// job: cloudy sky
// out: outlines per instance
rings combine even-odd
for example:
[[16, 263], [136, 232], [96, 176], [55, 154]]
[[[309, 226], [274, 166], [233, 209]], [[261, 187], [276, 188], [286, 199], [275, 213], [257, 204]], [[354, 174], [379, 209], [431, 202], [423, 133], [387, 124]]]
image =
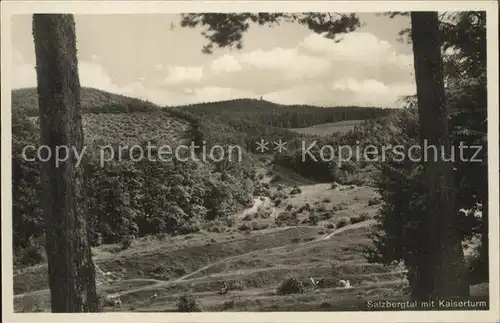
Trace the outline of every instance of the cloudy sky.
[[[359, 16], [365, 26], [352, 33], [342, 35], [340, 43], [313, 33], [305, 27], [295, 24], [286, 24], [273, 28], [252, 26], [244, 38], [244, 48], [240, 50], [216, 49], [212, 55], [202, 54], [201, 49], [207, 42], [201, 35], [201, 29], [174, 27], [179, 20], [179, 15], [75, 15], [77, 33], [80, 81], [82, 85], [131, 96], [143, 98], [162, 105], [173, 105], [240, 98], [263, 98], [270, 101], [286, 104], [310, 104], [323, 106], [352, 105], [389, 106], [401, 95], [415, 94], [411, 45], [398, 42], [398, 32], [410, 25], [407, 17], [390, 18], [362, 12]], [[34, 45], [31, 30], [31, 16], [12, 16], [12, 88], [19, 88], [36, 86]]]

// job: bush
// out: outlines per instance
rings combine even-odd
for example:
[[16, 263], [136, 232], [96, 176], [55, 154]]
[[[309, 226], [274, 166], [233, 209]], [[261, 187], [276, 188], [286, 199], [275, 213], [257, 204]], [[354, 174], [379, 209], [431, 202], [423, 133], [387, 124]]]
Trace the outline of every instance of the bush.
[[372, 206], [380, 204], [380, 199], [375, 197], [373, 198], [371, 198], [368, 202], [368, 206]]
[[346, 226], [349, 223], [349, 219], [346, 217], [342, 217], [338, 219], [336, 223], [336, 227], [339, 228]]
[[242, 220], [245, 221], [251, 221], [254, 217], [254, 215], [252, 214], [248, 214], [244, 216]]
[[256, 218], [259, 217], [263, 219], [266, 219], [270, 217], [272, 213], [272, 210], [267, 208], [265, 209], [260, 209], [257, 214], [256, 217]]
[[350, 223], [353, 224], [358, 223], [364, 221], [359, 217], [361, 216], [355, 216], [350, 218]]
[[238, 230], [245, 232], [248, 232], [252, 230], [253, 228], [249, 225], [246, 223], [241, 224], [238, 228]]
[[321, 216], [323, 220], [331, 219], [334, 215], [335, 213], [332, 211], [326, 211], [328, 212], [323, 212]]
[[291, 195], [299, 194], [303, 192], [302, 191], [300, 187], [296, 186], [294, 186], [290, 192]]
[[43, 247], [43, 246], [36, 244], [30, 244], [29, 246], [24, 249], [22, 249], [20, 253], [19, 260], [20, 264], [24, 265], [25, 266], [31, 266], [39, 264], [45, 261], [45, 251]]
[[256, 221], [252, 221], [251, 226], [252, 230], [255, 231], [266, 229], [268, 226], [268, 224], [260, 224]]
[[276, 217], [275, 222], [275, 224], [278, 226], [285, 225], [283, 224], [289, 225], [293, 225], [297, 223], [297, 219], [296, 215], [288, 212], [282, 212]]
[[359, 215], [359, 216], [361, 220], [361, 221], [365, 221], [370, 219], [373, 217], [371, 216], [370, 215], [370, 214], [366, 212], [364, 212]]
[[303, 283], [296, 278], [292, 277], [291, 277], [284, 280], [277, 289], [277, 294], [282, 295], [287, 295], [292, 294], [303, 293], [304, 291], [304, 287]]
[[320, 212], [324, 212], [328, 209], [327, 208], [325, 204], [321, 204], [317, 206], [316, 209], [316, 210]]
[[178, 230], [178, 233], [184, 235], [182, 234], [187, 234], [199, 232], [200, 230], [200, 225], [197, 223], [185, 223], [180, 226]]
[[132, 239], [131, 238], [128, 238], [124, 239], [121, 243], [121, 250], [125, 250], [129, 248], [130, 248], [130, 247], [132, 243]]
[[180, 297], [177, 303], [177, 306], [178, 312], [201, 312], [201, 309], [193, 295], [187, 294]]
[[245, 285], [243, 281], [232, 281], [230, 284], [230, 290], [244, 290], [246, 286]]
[[317, 225], [321, 219], [320, 218], [315, 212], [313, 213], [311, 213], [308, 218], [310, 224], [313, 225]]
[[337, 211], [344, 210], [348, 209], [348, 203], [344, 201], [337, 205], [336, 210]]
[[226, 224], [219, 220], [208, 221], [204, 226], [204, 229], [209, 232], [221, 233], [225, 231], [226, 229]]
[[371, 219], [371, 216], [366, 212], [364, 212], [359, 215], [351, 218], [350, 221], [351, 224], [353, 224], [365, 221]]
[[271, 180], [270, 182], [274, 183], [275, 182], [282, 181], [284, 179], [282, 175], [280, 174], [276, 174]]
[[235, 301], [233, 300], [229, 300], [231, 301], [225, 301], [222, 306], [222, 310], [224, 311], [229, 309], [233, 309], [235, 305]]
[[335, 224], [334, 224], [330, 222], [328, 223], [324, 226], [328, 229], [335, 229]]

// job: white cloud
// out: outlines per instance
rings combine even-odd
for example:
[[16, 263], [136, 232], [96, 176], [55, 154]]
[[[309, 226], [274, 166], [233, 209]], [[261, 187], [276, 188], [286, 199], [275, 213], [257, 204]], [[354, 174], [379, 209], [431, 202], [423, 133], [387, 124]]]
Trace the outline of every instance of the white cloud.
[[226, 54], [214, 59], [211, 63], [211, 69], [215, 72], [231, 72], [243, 70], [240, 64], [237, 59], [233, 56], [228, 54]]
[[[246, 94], [238, 90], [232, 92], [227, 89], [217, 92], [216, 88], [210, 88], [194, 91], [195, 96], [178, 93], [162, 89], [152, 88], [146, 88], [141, 82], [145, 77], [141, 77], [139, 81], [122, 86], [116, 85], [101, 65], [94, 61], [79, 61], [79, 76], [81, 86], [90, 87], [118, 94], [145, 99], [161, 105], [166, 104], [173, 105], [199, 102], [197, 100], [205, 101], [209, 100], [216, 101], [219, 94], [225, 97], [231, 98]], [[36, 71], [34, 65], [25, 63], [21, 53], [13, 48], [12, 57], [12, 88], [15, 89], [37, 86]], [[169, 70], [174, 71], [171, 81], [175, 80], [180, 81], [199, 79], [199, 71], [191, 68], [174, 67]], [[194, 77], [191, 73], [195, 70]]]
[[[278, 47], [268, 51], [258, 50], [231, 55], [227, 54], [217, 58], [211, 62], [211, 69], [218, 74], [240, 72], [232, 76], [237, 77], [245, 77], [243, 73], [263, 73], [267, 75], [258, 77], [259, 81], [267, 80], [273, 82], [277, 82], [281, 80], [298, 79], [309, 77], [318, 77], [328, 70], [330, 64], [327, 59], [301, 54], [294, 48], [287, 49]], [[269, 79], [269, 73], [273, 73], [273, 77]]]
[[279, 47], [269, 50], [257, 50], [225, 54], [211, 61], [211, 73], [202, 76], [204, 86], [234, 87], [253, 91], [275, 101], [290, 104], [296, 103], [325, 104], [330, 105], [343, 104], [388, 105], [401, 95], [415, 94], [413, 75], [413, 56], [399, 53], [394, 46], [370, 33], [364, 32], [354, 32], [347, 34], [343, 34], [338, 41], [326, 38], [316, 33], [312, 33], [299, 42], [295, 48], [285, 48]]
[[164, 79], [164, 83], [169, 84], [175, 84], [187, 82], [198, 82], [202, 79], [203, 75], [203, 68], [196, 66], [168, 66], [167, 68], [168, 72], [168, 76]]
[[[156, 62], [152, 64], [151, 74], [138, 74], [142, 78], [125, 86], [116, 85], [101, 63], [95, 60], [79, 62], [80, 81], [83, 86], [93, 87], [107, 91], [146, 99], [156, 103], [172, 105], [250, 97], [259, 97], [263, 95], [265, 99], [286, 104], [314, 104], [327, 106], [342, 105], [363, 105], [386, 106], [392, 103], [400, 96], [416, 93], [412, 74], [413, 56], [401, 54], [390, 43], [365, 32], [354, 32], [342, 35], [339, 43], [313, 33], [304, 38], [295, 48], [276, 47], [270, 50], [261, 50], [231, 52], [217, 57], [204, 56], [210, 59], [205, 65], [175, 65], [169, 66]], [[34, 66], [25, 63], [21, 54], [13, 51], [13, 87], [37, 86]]]
[[390, 106], [402, 95], [406, 95], [415, 93], [415, 89], [414, 85], [387, 85], [379, 81], [370, 79], [359, 81], [352, 79], [343, 79], [330, 84], [316, 83], [299, 85], [282, 90], [267, 93], [263, 95], [265, 99], [278, 103], [285, 104], [310, 104], [322, 106], [333, 106], [338, 105], [349, 106], [354, 105], [384, 107]]
[[[384, 40], [380, 40], [373, 34], [365, 32], [353, 32], [339, 35], [335, 40], [329, 39], [319, 34], [313, 33], [306, 37], [297, 47], [301, 50], [326, 57], [333, 61], [353, 61], [359, 63], [393, 61], [397, 63], [405, 64], [413, 61], [408, 59], [409, 55], [398, 54], [390, 43]], [[394, 58], [396, 55], [397, 59]]]

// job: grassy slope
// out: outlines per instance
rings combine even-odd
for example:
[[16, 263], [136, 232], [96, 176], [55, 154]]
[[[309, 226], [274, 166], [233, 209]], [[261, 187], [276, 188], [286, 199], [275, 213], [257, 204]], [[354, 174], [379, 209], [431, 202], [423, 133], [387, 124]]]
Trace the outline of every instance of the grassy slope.
[[[129, 146], [143, 142], [154, 141], [161, 145], [176, 145], [190, 137], [191, 124], [186, 120], [174, 116], [169, 112], [150, 102], [111, 93], [91, 88], [81, 88], [81, 96], [85, 141], [87, 145], [94, 143], [98, 145], [105, 145], [112, 143]], [[35, 88], [12, 90], [12, 110], [28, 116], [36, 125], [38, 117], [37, 93]]]

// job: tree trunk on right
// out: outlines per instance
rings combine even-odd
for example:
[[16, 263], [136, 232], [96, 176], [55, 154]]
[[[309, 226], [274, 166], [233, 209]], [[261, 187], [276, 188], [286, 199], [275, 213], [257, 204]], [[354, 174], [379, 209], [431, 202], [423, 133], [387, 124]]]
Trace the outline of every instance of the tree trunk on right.
[[[428, 214], [422, 215], [428, 226], [428, 235], [422, 239], [429, 239], [428, 264], [431, 275], [430, 281], [421, 283], [430, 284], [431, 298], [452, 298], [469, 295], [469, 289], [463, 251], [460, 239], [460, 227], [458, 221], [455, 199], [456, 193], [453, 177], [453, 163], [442, 160], [442, 151], [447, 152], [446, 158], [450, 151], [450, 136], [448, 124], [448, 114], [445, 97], [441, 55], [441, 43], [439, 37], [439, 22], [437, 12], [411, 12], [412, 41], [413, 45], [415, 76], [417, 88], [418, 107], [421, 137], [422, 153], [427, 149], [427, 156], [423, 161], [426, 180], [426, 198]], [[437, 147], [435, 151], [431, 146]]]

